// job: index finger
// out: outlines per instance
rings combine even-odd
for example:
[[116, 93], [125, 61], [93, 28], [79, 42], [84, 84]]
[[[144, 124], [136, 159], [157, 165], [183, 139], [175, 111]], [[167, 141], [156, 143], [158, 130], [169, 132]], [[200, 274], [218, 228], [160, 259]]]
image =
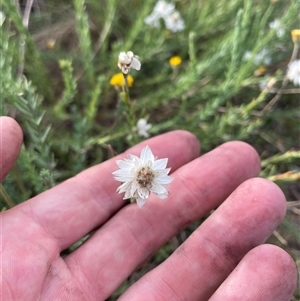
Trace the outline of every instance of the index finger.
[[123, 195], [117, 194], [116, 190], [119, 184], [113, 177], [112, 172], [117, 169], [116, 160], [125, 158], [127, 153], [139, 155], [140, 151], [145, 145], [149, 145], [153, 151], [154, 155], [160, 158], [169, 158], [168, 165], [173, 171], [198, 156], [199, 152], [199, 143], [194, 135], [188, 132], [182, 131], [174, 131], [147, 140], [133, 147], [125, 153], [115, 157], [103, 163], [90, 168], [82, 172], [76, 176], [20, 205], [13, 210], [17, 210], [21, 207], [21, 211], [45, 229], [50, 236], [55, 239], [61, 250], [67, 248], [92, 230], [104, 223], [107, 220], [118, 210], [124, 205]]
[[22, 135], [22, 131], [19, 125], [14, 119], [9, 117], [4, 116], [0, 118], [0, 182], [4, 179], [9, 172], [16, 160], [19, 154], [21, 147], [23, 139]]

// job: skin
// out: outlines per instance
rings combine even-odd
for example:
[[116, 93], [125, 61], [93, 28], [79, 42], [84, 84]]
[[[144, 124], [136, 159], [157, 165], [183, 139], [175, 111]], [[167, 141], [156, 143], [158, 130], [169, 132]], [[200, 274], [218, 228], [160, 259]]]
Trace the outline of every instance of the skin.
[[[133, 147], [125, 153], [86, 170], [57, 186], [1, 214], [1, 273], [2, 300], [106, 300], [126, 278], [172, 237], [191, 223], [199, 219], [217, 207], [213, 214], [166, 260], [131, 286], [119, 299], [123, 301], [146, 300], [218, 300], [227, 301], [242, 300], [289, 301], [296, 287], [296, 267], [290, 256], [279, 247], [263, 244], [284, 217], [286, 208], [284, 195], [276, 185], [264, 179], [256, 178], [260, 169], [259, 157], [252, 147], [242, 142], [228, 142], [199, 158], [200, 147], [196, 137], [186, 131], [174, 131], [145, 141]], [[116, 191], [119, 184], [111, 174], [117, 167], [114, 160], [125, 158], [129, 153], [137, 155], [148, 144], [158, 158], [169, 158], [168, 166], [172, 167], [173, 182], [169, 186], [170, 195], [165, 201], [152, 195], [141, 210], [134, 204], [128, 205]], [[22, 143], [22, 131], [12, 118], [2, 117], [0, 121], [1, 145], [1, 181], [15, 162]], [[92, 237], [75, 251], [64, 258], [59, 253], [96, 228]]]

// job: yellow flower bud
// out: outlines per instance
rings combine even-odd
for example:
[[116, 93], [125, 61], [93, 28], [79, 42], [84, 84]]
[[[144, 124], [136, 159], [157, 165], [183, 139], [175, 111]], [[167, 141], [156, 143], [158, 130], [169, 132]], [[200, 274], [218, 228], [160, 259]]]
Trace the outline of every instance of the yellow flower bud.
[[260, 76], [264, 75], [267, 70], [267, 68], [263, 65], [262, 65], [257, 69], [255, 70], [254, 75], [255, 76]]
[[300, 29], [293, 29], [291, 32], [293, 42], [296, 44], [300, 44]]
[[49, 39], [47, 42], [47, 48], [49, 49], [53, 49], [54, 48], [56, 43], [54, 39]]
[[[113, 75], [110, 80], [110, 85], [122, 87], [125, 83], [124, 81], [124, 77], [122, 73], [118, 73], [114, 75]], [[127, 81], [128, 87], [132, 87], [134, 82], [134, 80], [132, 76], [131, 75], [127, 75]]]
[[182, 63], [182, 60], [180, 56], [173, 56], [169, 59], [169, 63], [172, 67], [176, 67]]

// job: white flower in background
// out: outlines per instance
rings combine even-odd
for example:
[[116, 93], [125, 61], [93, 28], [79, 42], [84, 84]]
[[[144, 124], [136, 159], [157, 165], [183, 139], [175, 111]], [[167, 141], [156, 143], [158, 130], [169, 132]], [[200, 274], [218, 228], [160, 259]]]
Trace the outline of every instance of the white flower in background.
[[158, 28], [160, 27], [160, 23], [159, 21], [161, 17], [159, 16], [161, 15], [155, 14], [154, 12], [152, 13], [144, 19], [144, 22], [148, 25], [152, 27]]
[[159, 0], [156, 4], [153, 10], [153, 14], [154, 13], [162, 17], [162, 18], [167, 17], [175, 10], [175, 5], [173, 3], [169, 3], [162, 0]]
[[184, 21], [181, 17], [179, 13], [179, 12], [176, 11], [174, 12], [166, 18], [165, 19], [166, 28], [174, 32], [182, 31], [185, 27]]
[[1, 10], [0, 12], [0, 26], [2, 26], [5, 20], [5, 15]]
[[283, 26], [282, 25], [281, 21], [278, 19], [276, 19], [270, 23], [269, 24], [270, 29], [276, 30], [276, 34], [279, 38], [283, 36], [284, 36], [285, 32], [285, 30]]
[[[270, 65], [271, 63], [271, 58], [269, 54], [269, 50], [267, 48], [263, 48], [260, 52], [255, 55], [253, 59], [254, 64], [258, 66], [263, 64], [264, 65]], [[248, 51], [246, 51], [244, 55], [244, 59], [248, 61], [248, 60], [252, 59], [253, 56], [252, 52]]]
[[249, 61], [251, 59], [252, 55], [251, 51], [247, 50], [244, 54], [243, 58], [245, 59], [243, 60]]
[[137, 124], [134, 128], [134, 130], [138, 132], [138, 135], [143, 137], [148, 138], [149, 136], [148, 130], [150, 129], [152, 125], [147, 123], [146, 119], [142, 118], [138, 120]]
[[157, 28], [161, 27], [160, 26], [160, 19], [163, 19], [165, 23], [167, 29], [168, 29], [174, 32], [181, 31], [184, 29], [184, 21], [181, 17], [178, 11], [175, 10], [175, 6], [173, 3], [169, 3], [161, 0], [159, 0], [156, 4], [152, 12], [149, 16], [145, 18], [144, 22], [148, 25]]
[[156, 159], [153, 154], [149, 146], [147, 146], [142, 150], [140, 158], [134, 155], [129, 155], [129, 157], [123, 160], [117, 160], [116, 163], [120, 169], [114, 172], [113, 173], [115, 179], [123, 183], [117, 189], [117, 193], [125, 193], [123, 200], [124, 199], [135, 198], [140, 209], [143, 206], [150, 195], [151, 192], [160, 198], [163, 199], [167, 198], [168, 194], [167, 185], [174, 179], [168, 175], [170, 168], [166, 168], [168, 160], [167, 158], [161, 159]]
[[159, 0], [156, 4], [151, 14], [147, 17], [146, 17], [144, 21], [147, 25], [158, 28], [160, 27], [160, 22], [158, 21], [162, 18], [163, 19], [168, 17], [174, 11], [175, 7], [175, 5], [174, 4], [165, 2], [166, 1]]
[[131, 68], [138, 70], [140, 70], [141, 66], [141, 64], [138, 56], [134, 55], [132, 51], [128, 51], [127, 53], [125, 52], [121, 52], [119, 55], [118, 63], [118, 67], [121, 69], [124, 74], [127, 74]]
[[255, 64], [260, 65], [262, 62], [265, 65], [270, 65], [271, 63], [271, 58], [269, 54], [269, 50], [266, 48], [264, 48], [255, 56], [254, 61]]
[[294, 83], [295, 86], [300, 86], [300, 60], [293, 60], [288, 66], [287, 74], [287, 78]]

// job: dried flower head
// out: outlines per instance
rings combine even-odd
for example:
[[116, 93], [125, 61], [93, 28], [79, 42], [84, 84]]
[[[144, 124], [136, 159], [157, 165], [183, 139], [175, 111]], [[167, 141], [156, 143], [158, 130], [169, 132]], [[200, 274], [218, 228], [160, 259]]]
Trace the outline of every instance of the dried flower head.
[[141, 64], [138, 56], [134, 55], [132, 51], [128, 51], [127, 53], [125, 52], [121, 52], [119, 55], [118, 63], [118, 67], [121, 69], [124, 74], [127, 74], [131, 68], [138, 70], [140, 70], [141, 66]]
[[116, 180], [123, 183], [117, 188], [117, 192], [125, 194], [123, 199], [127, 199], [132, 198], [136, 199], [137, 205], [141, 208], [145, 203], [151, 192], [160, 198], [163, 199], [167, 198], [168, 194], [167, 185], [174, 179], [168, 175], [170, 168], [166, 168], [168, 160], [167, 158], [161, 159], [156, 159], [153, 154], [149, 146], [147, 146], [142, 150], [140, 158], [131, 154], [129, 157], [123, 160], [117, 160], [116, 163], [120, 169], [112, 173]]
[[[112, 76], [110, 80], [110, 85], [115, 86], [122, 87], [125, 83], [125, 79], [122, 73], [117, 73]], [[128, 87], [132, 87], [134, 82], [134, 80], [132, 76], [131, 75], [127, 75], [127, 83]]]

